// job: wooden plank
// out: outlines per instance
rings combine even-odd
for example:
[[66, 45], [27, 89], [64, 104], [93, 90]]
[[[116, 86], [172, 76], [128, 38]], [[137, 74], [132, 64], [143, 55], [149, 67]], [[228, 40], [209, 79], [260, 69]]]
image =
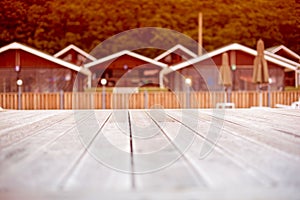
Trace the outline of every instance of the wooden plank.
[[[240, 160], [234, 157], [221, 146], [215, 144], [220, 138], [215, 141], [207, 135], [210, 127], [205, 123], [199, 123], [190, 119], [197, 113], [188, 111], [181, 113], [181, 111], [167, 111], [168, 115], [174, 119], [174, 122], [167, 124], [164, 128], [167, 134], [174, 137], [176, 134], [184, 132], [191, 134], [195, 134], [194, 140], [190, 147], [185, 151], [184, 155], [191, 164], [196, 170], [206, 181], [209, 188], [215, 188], [251, 187], [256, 186], [260, 187], [264, 185], [266, 181], [263, 177], [259, 177], [255, 174], [253, 174], [254, 170]], [[183, 125], [182, 122], [186, 122], [189, 121], [188, 124]], [[180, 141], [174, 144], [180, 146]], [[212, 148], [207, 152], [205, 152], [207, 148]], [[212, 131], [218, 131], [217, 129]]]
[[[63, 178], [59, 184], [63, 186], [64, 190], [70, 190], [86, 188], [88, 190], [100, 190], [111, 189], [126, 190], [131, 189], [132, 186], [130, 148], [130, 138], [125, 134], [129, 132], [127, 113], [120, 112], [112, 113], [108, 120], [103, 120], [112, 112], [99, 111], [95, 111], [95, 115], [97, 120], [102, 123], [105, 123], [93, 140], [89, 139], [87, 140], [83, 138], [85, 144], [92, 141], [88, 146], [84, 145], [85, 149], [84, 150], [68, 170], [66, 175]], [[87, 125], [91, 126], [87, 123], [83, 128]], [[92, 121], [88, 123], [94, 123]]]
[[[239, 112], [231, 111], [228, 110], [227, 113], [229, 113], [225, 116], [233, 123], [237, 120], [242, 126], [247, 126], [253, 130], [253, 128], [261, 133], [267, 128], [273, 131], [278, 132], [279, 132], [276, 136], [276, 137], [280, 137], [284, 135], [293, 140], [297, 140], [298, 137], [300, 137], [300, 132], [299, 134], [296, 130], [300, 127], [299, 126], [293, 119], [289, 117], [283, 116], [280, 114], [275, 110], [265, 110], [257, 109], [259, 110], [254, 110], [246, 111], [240, 110]], [[289, 137], [288, 135], [295, 136], [293, 137]], [[248, 125], [251, 124], [251, 126]], [[235, 114], [230, 114], [233, 113]]]
[[[56, 126], [52, 126], [46, 129], [42, 130], [41, 134], [37, 134], [28, 140], [24, 140], [15, 146], [11, 146], [1, 151], [1, 158], [4, 158], [1, 163], [0, 187], [9, 190], [16, 188], [43, 188], [46, 190], [53, 188], [53, 183], [56, 179], [52, 178], [58, 176], [61, 171], [65, 168], [64, 164], [68, 165], [74, 154], [81, 148], [81, 144], [74, 139], [77, 136], [75, 127], [70, 125], [74, 124], [74, 120], [70, 118], [64, 121], [64, 125], [58, 123]], [[70, 148], [71, 144], [77, 144], [77, 148], [75, 150]], [[48, 187], [44, 188], [46, 184]], [[9, 166], [11, 167], [4, 167]]]
[[[28, 133], [28, 136], [10, 145], [0, 149], [1, 154], [0, 155], [0, 168], [5, 171], [4, 169], [8, 169], [17, 164], [27, 157], [30, 156], [41, 149], [41, 147], [45, 145], [55, 138], [60, 133], [65, 131], [61, 130], [68, 130], [71, 122], [72, 124], [74, 120], [71, 112], [66, 112], [55, 115], [55, 119], [51, 118], [51, 121], [44, 125], [44, 126], [41, 130], [34, 133]], [[28, 131], [31, 132], [31, 130]]]
[[[226, 126], [221, 136], [216, 144], [216, 147], [220, 148], [227, 153], [233, 158], [243, 163], [248, 168], [252, 170], [254, 174], [266, 183], [270, 185], [277, 184], [297, 184], [300, 182], [300, 178], [293, 178], [293, 174], [297, 173], [298, 170], [297, 167], [300, 163], [298, 159], [295, 159], [279, 154], [273, 149], [245, 139], [244, 137], [240, 137], [235, 134], [241, 134], [241, 130], [237, 133], [233, 134], [227, 130], [226, 132]], [[191, 120], [198, 117], [195, 116], [191, 116]], [[272, 131], [268, 130], [267, 134], [272, 134]], [[213, 122], [209, 122], [208, 124]], [[288, 169], [288, 171], [284, 170]], [[268, 141], [271, 142], [271, 140]], [[299, 151], [298, 154], [299, 157]]]
[[[20, 115], [8, 117], [6, 120], [2, 120], [3, 124], [1, 125], [0, 138], [0, 148], [2, 148], [16, 142], [17, 141], [34, 133], [43, 130], [45, 126], [46, 127], [51, 126], [48, 123], [55, 119], [60, 112], [54, 112], [54, 111], [43, 113], [45, 114], [37, 114], [40, 112], [36, 111], [20, 111], [19, 113]], [[8, 116], [6, 115], [4, 114], [4, 116]]]
[[182, 158], [182, 152], [178, 151], [176, 148], [154, 120], [162, 120], [164, 117], [160, 110], [155, 109], [146, 113], [140, 110], [134, 111], [130, 111], [132, 137], [133, 155], [134, 171], [136, 175], [134, 177], [136, 185], [136, 189], [146, 190], [153, 189], [157, 189], [161, 190], [168, 189], [184, 189], [198, 186], [203, 188], [206, 184], [203, 179], [198, 180], [197, 176], [186, 161], [186, 160]]
[[[30, 143], [25, 143], [17, 148], [25, 149], [29, 153], [25, 153], [22, 151], [16, 151], [17, 155], [21, 153], [23, 157], [17, 156], [19, 160], [15, 162], [13, 167], [7, 168], [1, 168], [0, 182], [5, 184], [5, 186], [0, 187], [8, 190], [13, 188], [13, 184], [17, 188], [22, 188], [26, 187], [35, 188], [43, 187], [47, 185], [46, 191], [61, 188], [66, 189], [65, 185], [69, 179], [77, 165], [84, 155], [87, 155], [86, 147], [84, 142], [89, 142], [94, 136], [98, 130], [99, 126], [95, 124], [95, 120], [99, 120], [99, 123], [104, 123], [105, 119], [109, 113], [104, 113], [96, 118], [94, 115], [90, 115], [90, 111], [86, 112], [89, 116], [87, 120], [84, 110], [83, 113], [75, 113], [75, 117], [79, 117], [78, 121], [74, 122], [72, 118], [64, 120], [64, 125], [69, 128], [60, 130], [63, 126], [54, 126], [52, 129], [45, 131], [37, 137], [32, 138]], [[88, 133], [78, 137], [78, 131], [89, 126]], [[101, 182], [106, 186], [106, 180], [102, 179], [93, 179]], [[107, 174], [106, 170], [99, 170], [103, 174]], [[6, 159], [8, 152], [2, 154]], [[9, 166], [8, 160], [5, 160], [6, 166]], [[91, 179], [85, 176], [86, 180], [90, 180]], [[81, 182], [82, 186], [87, 182]], [[45, 166], [51, 164], [50, 168]], [[88, 171], [91, 169], [89, 165]], [[35, 172], [39, 173], [35, 176]], [[57, 177], [54, 179], [51, 177]], [[95, 187], [98, 184], [94, 184]], [[17, 179], [12, 177], [17, 177]]]

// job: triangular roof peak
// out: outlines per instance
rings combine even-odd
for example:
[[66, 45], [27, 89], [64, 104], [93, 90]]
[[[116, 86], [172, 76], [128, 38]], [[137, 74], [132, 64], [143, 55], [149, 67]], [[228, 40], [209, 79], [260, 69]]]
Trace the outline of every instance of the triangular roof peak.
[[290, 55], [296, 59], [300, 60], [300, 55], [299, 55], [295, 52], [283, 45], [279, 45], [277, 46], [272, 47], [265, 49], [268, 51], [275, 54], [281, 50], [285, 51], [286, 53]]
[[181, 50], [192, 57], [193, 58], [197, 57], [198, 55], [193, 52], [187, 48], [180, 44], [178, 44], [176, 45], [163, 53], [154, 58], [154, 60], [158, 61], [159, 60], [165, 57], [170, 54], [179, 49], [180, 50]]
[[98, 60], [96, 58], [89, 54], [84, 51], [78, 47], [73, 44], [71, 44], [69, 45], [55, 54], [54, 53], [54, 57], [59, 57], [67, 52], [72, 49], [85, 57], [92, 61]]
[[162, 67], [167, 67], [167, 65], [163, 63], [147, 57], [136, 53], [128, 50], [122, 50], [122, 51], [115, 53], [105, 57], [99, 59], [93, 62], [85, 64], [84, 67], [89, 68], [96, 65], [110, 60], [115, 59], [124, 55], [128, 55], [132, 57], [137, 58], [146, 62]]

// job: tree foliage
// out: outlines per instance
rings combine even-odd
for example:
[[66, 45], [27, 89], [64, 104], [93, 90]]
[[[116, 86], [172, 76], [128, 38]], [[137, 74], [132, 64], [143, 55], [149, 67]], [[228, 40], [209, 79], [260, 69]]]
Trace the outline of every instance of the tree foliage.
[[[114, 35], [127, 30], [143, 27], [157, 27], [168, 28], [183, 33], [196, 40], [198, 36], [198, 13], [203, 12], [203, 45], [207, 52], [230, 43], [237, 42], [255, 48], [256, 41], [261, 37], [265, 42], [265, 46], [269, 47], [282, 44], [299, 53], [300, 38], [299, 7], [295, 0], [254, 0], [250, 1], [230, 0], [202, 0], [198, 1], [192, 0], [109, 0], [74, 0], [70, 1], [60, 0], [49, 1], [45, 0], [0, 0], [0, 46], [16, 41], [29, 45], [52, 54], [72, 43], [89, 52], [100, 43]], [[148, 40], [164, 40], [169, 37], [152, 34]], [[120, 50], [116, 47], [115, 51]], [[123, 38], [123, 42], [127, 41]]]

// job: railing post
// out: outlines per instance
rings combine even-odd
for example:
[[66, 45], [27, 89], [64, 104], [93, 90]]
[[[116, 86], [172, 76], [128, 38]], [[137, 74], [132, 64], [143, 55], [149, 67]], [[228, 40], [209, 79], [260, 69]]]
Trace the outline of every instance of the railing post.
[[90, 92], [90, 109], [94, 109], [95, 108], [94, 103], [94, 92]]
[[231, 93], [232, 89], [233, 88], [229, 87], [227, 89], [227, 100], [226, 98], [227, 102], [231, 103]]
[[262, 107], [263, 105], [263, 95], [261, 90], [259, 88], [259, 107]]
[[271, 107], [271, 95], [270, 92], [271, 94], [270, 84], [268, 84], [268, 107]]
[[186, 108], [190, 108], [190, 98], [191, 92], [190, 91], [190, 87], [191, 86], [187, 85], [187, 90], [185, 94], [186, 94]]
[[144, 108], [147, 109], [148, 109], [148, 92], [146, 89], [144, 92]]
[[62, 90], [60, 90], [60, 96], [59, 94], [60, 98], [60, 109], [64, 109], [64, 91]]
[[18, 110], [21, 110], [22, 108], [22, 86], [20, 85], [18, 85]]
[[105, 93], [105, 84], [103, 84], [102, 87], [102, 109], [105, 109], [105, 103], [106, 105], [105, 98], [106, 94]]

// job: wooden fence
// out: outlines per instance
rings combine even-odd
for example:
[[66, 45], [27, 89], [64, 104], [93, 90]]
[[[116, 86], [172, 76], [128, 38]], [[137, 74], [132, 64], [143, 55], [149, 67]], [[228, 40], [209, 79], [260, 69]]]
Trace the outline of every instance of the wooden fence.
[[[218, 102], [224, 102], [224, 93], [220, 92], [193, 92], [189, 93], [155, 92], [145, 92], [130, 94], [105, 93], [105, 99], [102, 92], [76, 93], [67, 92], [65, 93], [22, 93], [20, 96], [16, 93], [0, 93], [0, 106], [5, 109], [27, 109], [100, 109], [113, 109], [128, 108], [132, 109], [155, 108], [214, 108]], [[248, 92], [232, 92], [230, 95], [230, 102], [234, 103], [236, 108], [247, 108], [255, 106], [259, 106], [260, 97], [258, 92], [246, 91]], [[270, 93], [270, 106], [273, 107], [277, 104], [291, 105], [291, 103], [299, 100], [300, 96], [300, 91], [278, 91]], [[262, 106], [268, 106], [268, 92], [262, 92]], [[101, 102], [103, 98], [106, 102]]]

